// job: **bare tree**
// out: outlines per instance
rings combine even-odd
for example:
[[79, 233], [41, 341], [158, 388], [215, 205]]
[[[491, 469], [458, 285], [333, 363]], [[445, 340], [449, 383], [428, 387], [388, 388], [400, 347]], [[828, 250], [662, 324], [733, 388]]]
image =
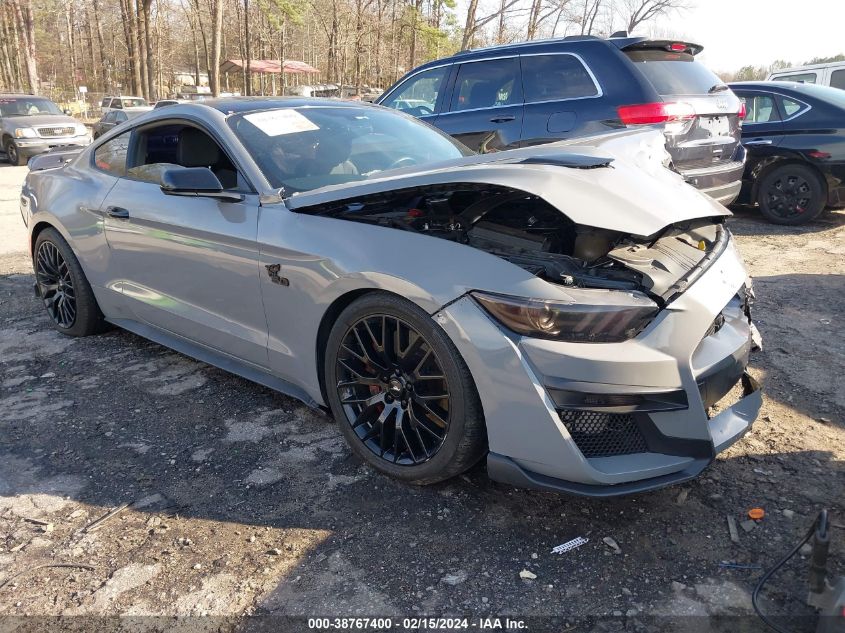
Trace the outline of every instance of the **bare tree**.
[[665, 16], [671, 11], [689, 8], [689, 3], [685, 0], [621, 0], [621, 5], [620, 10], [622, 11], [627, 23], [627, 30], [630, 34], [640, 25], [661, 16]]

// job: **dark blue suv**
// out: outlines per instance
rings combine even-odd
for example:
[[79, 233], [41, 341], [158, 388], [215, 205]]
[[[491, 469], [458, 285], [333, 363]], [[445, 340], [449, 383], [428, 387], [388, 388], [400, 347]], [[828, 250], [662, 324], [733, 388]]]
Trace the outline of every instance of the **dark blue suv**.
[[463, 51], [451, 57], [431, 62], [412, 70], [378, 99], [377, 103], [417, 116], [455, 137], [475, 151], [488, 152], [598, 134], [636, 125], [662, 126], [674, 167], [692, 184], [726, 205], [733, 201], [740, 190], [745, 152], [739, 141], [743, 104], [715, 74], [694, 59], [703, 47], [689, 43], [621, 35], [603, 39], [591, 36], [578, 36]]

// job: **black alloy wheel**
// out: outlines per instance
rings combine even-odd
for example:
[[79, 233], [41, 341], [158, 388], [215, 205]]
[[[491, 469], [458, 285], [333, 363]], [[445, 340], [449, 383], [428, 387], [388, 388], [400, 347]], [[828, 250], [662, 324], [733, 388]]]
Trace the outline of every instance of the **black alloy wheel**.
[[486, 427], [481, 404], [472, 374], [448, 334], [427, 312], [411, 301], [388, 292], [371, 291], [352, 301], [334, 320], [325, 340], [323, 374], [327, 403], [344, 436], [354, 453], [374, 468], [404, 482], [423, 485], [445, 480], [469, 469], [483, 457], [487, 449]]
[[71, 329], [75, 322], [77, 313], [76, 294], [70, 269], [62, 254], [54, 243], [47, 241], [42, 241], [39, 246], [36, 255], [36, 279], [41, 297], [53, 322], [61, 329]]
[[796, 164], [792, 164], [776, 168], [763, 177], [758, 192], [758, 201], [763, 215], [770, 221], [778, 224], [793, 225], [806, 223], [816, 218], [824, 210], [825, 194], [823, 183], [817, 174], [807, 166]]
[[107, 326], [92, 289], [73, 251], [59, 232], [54, 227], [48, 227], [38, 233], [33, 250], [33, 264], [38, 294], [42, 299], [54, 328], [64, 334], [74, 336], [86, 336], [103, 331]]
[[361, 442], [375, 455], [394, 464], [406, 466], [424, 463], [433, 457], [441, 448], [449, 430], [451, 413], [449, 385], [441, 363], [425, 338], [408, 323], [393, 315], [369, 315], [355, 322], [343, 338], [341, 350], [337, 357], [338, 395], [348, 422]]

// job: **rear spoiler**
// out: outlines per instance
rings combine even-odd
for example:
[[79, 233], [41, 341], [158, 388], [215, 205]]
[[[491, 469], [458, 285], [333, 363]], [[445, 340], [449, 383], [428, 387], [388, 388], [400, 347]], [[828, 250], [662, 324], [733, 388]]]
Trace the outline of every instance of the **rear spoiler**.
[[28, 165], [30, 171], [40, 171], [50, 169], [54, 169], [63, 167], [70, 162], [86, 148], [82, 146], [66, 146], [68, 147], [55, 148], [45, 153], [37, 155], [29, 160]]
[[631, 38], [611, 38], [622, 51], [645, 50], [659, 50], [678, 53], [685, 53], [694, 56], [702, 52], [704, 47], [698, 44], [676, 40], [656, 40], [639, 37]]

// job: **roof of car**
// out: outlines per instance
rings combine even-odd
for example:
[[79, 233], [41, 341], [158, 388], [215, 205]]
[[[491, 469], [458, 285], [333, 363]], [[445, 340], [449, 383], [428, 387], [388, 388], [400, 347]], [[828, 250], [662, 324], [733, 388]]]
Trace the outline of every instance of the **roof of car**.
[[769, 75], [791, 74], [796, 72], [821, 69], [833, 66], [845, 66], [845, 61], [840, 60], [838, 61], [833, 61], [783, 68], [771, 71]]
[[326, 98], [293, 97], [234, 97], [214, 98], [201, 101], [197, 105], [210, 107], [225, 113], [237, 113], [273, 109], [296, 107], [333, 105], [340, 107], [356, 107], [361, 108], [376, 107], [367, 102], [342, 100]]
[[48, 99], [48, 97], [27, 93], [0, 93], [0, 98], [8, 99], [11, 98], [41, 98]]
[[801, 82], [787, 81], [744, 81], [740, 82], [729, 82], [728, 85], [732, 88], [736, 87], [757, 88], [763, 88], [771, 90], [776, 90], [774, 89], [801, 91], [806, 84]]
[[[603, 38], [592, 35], [574, 35], [563, 37], [540, 39], [526, 41], [465, 50], [459, 52], [450, 57], [443, 58], [426, 63], [412, 69], [407, 75], [429, 68], [461, 61], [492, 56], [496, 57], [522, 53], [526, 50], [533, 50], [543, 52], [560, 47], [565, 49], [574, 48], [579, 44], [592, 43], [603, 43], [607, 45], [614, 46], [620, 50], [646, 43], [654, 43], [658, 44], [681, 41], [685, 40], [670, 40], [654, 39], [642, 36], [636, 36], [620, 35]], [[693, 53], [697, 55], [704, 48], [700, 45], [686, 42]]]

